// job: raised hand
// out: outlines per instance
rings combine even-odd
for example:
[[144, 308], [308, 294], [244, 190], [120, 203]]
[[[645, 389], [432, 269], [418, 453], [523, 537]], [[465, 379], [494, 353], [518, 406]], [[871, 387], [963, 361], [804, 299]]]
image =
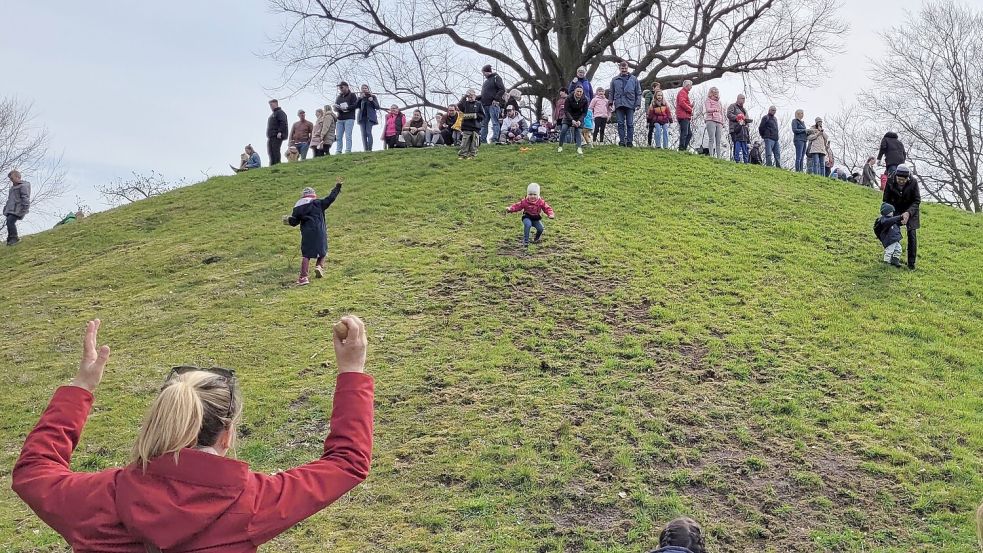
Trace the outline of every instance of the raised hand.
[[333, 326], [333, 341], [339, 373], [350, 372], [364, 372], [366, 360], [367, 338], [364, 322], [354, 316], [346, 316]]
[[99, 319], [88, 321], [83, 341], [83, 349], [78, 374], [70, 384], [93, 392], [101, 381], [105, 367], [109, 359], [110, 353], [110, 347], [105, 345], [97, 348], [98, 330], [102, 323]]

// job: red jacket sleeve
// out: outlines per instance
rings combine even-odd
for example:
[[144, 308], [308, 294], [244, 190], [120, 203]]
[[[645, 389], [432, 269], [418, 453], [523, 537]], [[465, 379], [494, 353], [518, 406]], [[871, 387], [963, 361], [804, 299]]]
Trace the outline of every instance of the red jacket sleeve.
[[510, 206], [508, 209], [509, 212], [516, 212], [525, 209], [527, 203], [527, 199], [523, 197], [523, 199], [516, 203]]
[[361, 373], [343, 373], [338, 376], [330, 425], [330, 432], [325, 441], [323, 455], [318, 460], [272, 476], [259, 473], [250, 473], [250, 484], [255, 490], [255, 503], [252, 509], [253, 516], [248, 528], [249, 537], [256, 546], [268, 541], [297, 523], [325, 508], [363, 481], [369, 474], [373, 437], [373, 411], [374, 383], [372, 377]]
[[544, 211], [546, 212], [547, 216], [552, 217], [554, 216], [554, 212], [551, 206], [544, 200], [542, 200], [543, 208]]
[[108, 470], [95, 473], [74, 473], [70, 468], [71, 457], [78, 443], [93, 402], [92, 393], [76, 386], [64, 386], [57, 389], [36, 427], [28, 436], [12, 472], [12, 488], [39, 517], [71, 543], [74, 539], [75, 529], [83, 527], [89, 519], [97, 518], [105, 508], [112, 509], [112, 505], [99, 505], [100, 501], [93, 500], [113, 478], [118, 469]]

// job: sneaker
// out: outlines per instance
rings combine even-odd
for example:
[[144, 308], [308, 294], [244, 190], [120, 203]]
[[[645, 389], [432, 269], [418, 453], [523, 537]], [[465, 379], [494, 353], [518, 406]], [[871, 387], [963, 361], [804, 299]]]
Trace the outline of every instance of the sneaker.
[[563, 149], [561, 145], [560, 147], [558, 147], [557, 151], [558, 153], [562, 153]]
[[308, 277], [302, 277], [298, 279], [297, 284], [298, 286], [302, 286], [310, 284], [310, 281]]
[[892, 266], [901, 268], [900, 267], [902, 266], [900, 259], [896, 257], [893, 257], [889, 262]]
[[7, 242], [7, 246], [13, 246], [18, 243], [19, 243], [20, 239], [18, 238], [12, 238], [14, 239], [9, 239]]
[[321, 266], [316, 266], [314, 271], [316, 279], [317, 278], [323, 278], [324, 274], [324, 268]]
[[533, 242], [534, 243], [538, 244], [539, 243], [542, 241], [542, 236], [540, 235], [534, 237]]
[[578, 155], [583, 155], [583, 149], [580, 147], [578, 147], [577, 150]]
[[465, 156], [459, 156], [458, 158], [459, 160], [463, 160], [466, 159]]

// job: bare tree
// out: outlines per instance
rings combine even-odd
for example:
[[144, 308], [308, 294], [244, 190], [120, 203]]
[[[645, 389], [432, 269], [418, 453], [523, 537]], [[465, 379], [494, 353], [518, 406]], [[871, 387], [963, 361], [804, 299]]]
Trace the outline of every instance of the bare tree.
[[117, 178], [108, 185], [96, 186], [97, 191], [112, 205], [119, 205], [134, 202], [163, 194], [173, 189], [185, 185], [183, 180], [173, 183], [166, 180], [161, 174], [152, 171], [147, 175], [132, 172], [133, 177], [127, 179]]
[[[50, 153], [50, 137], [46, 128], [36, 123], [32, 104], [19, 101], [15, 98], [0, 98], [0, 178], [6, 180], [6, 175], [12, 170], [17, 169], [32, 186], [31, 210], [36, 213], [50, 214], [47, 209], [51, 202], [65, 194], [69, 188], [65, 183], [65, 173], [61, 166], [61, 158]], [[5, 221], [0, 221], [0, 238], [6, 238]]]
[[878, 87], [866, 93], [864, 99], [877, 115], [890, 121], [907, 144], [909, 157], [921, 178], [923, 191], [937, 202], [980, 213], [983, 160], [983, 94], [983, 14], [950, 1], [925, 4], [916, 17], [910, 14], [905, 25], [894, 28], [882, 35], [888, 50], [883, 58], [874, 62], [871, 71]]
[[836, 164], [846, 168], [851, 172], [861, 172], [869, 157], [876, 155], [880, 139], [875, 123], [869, 112], [863, 112], [857, 104], [844, 105], [839, 112], [827, 115], [824, 119], [824, 127], [829, 136]]
[[[836, 0], [817, 0], [806, 5], [792, 0], [419, 0], [270, 0], [274, 10], [289, 16], [272, 56], [286, 64], [285, 81], [302, 88], [340, 74], [369, 78], [375, 69], [369, 60], [386, 57], [409, 45], [424, 45], [425, 52], [460, 56], [463, 61], [493, 60], [508, 83], [526, 95], [535, 97], [541, 114], [542, 98], [551, 99], [573, 77], [578, 66], [585, 66], [591, 78], [604, 63], [625, 58], [646, 87], [656, 80], [669, 89], [688, 79], [698, 83], [730, 74], [742, 74], [766, 83], [774, 90], [809, 80], [823, 71], [823, 60], [837, 48], [845, 28], [838, 22]], [[471, 72], [463, 79], [451, 75], [447, 92], [459, 93], [476, 72]], [[448, 74], [458, 63], [448, 63], [427, 75]], [[405, 74], [411, 89], [420, 92], [419, 80], [413, 73]]]

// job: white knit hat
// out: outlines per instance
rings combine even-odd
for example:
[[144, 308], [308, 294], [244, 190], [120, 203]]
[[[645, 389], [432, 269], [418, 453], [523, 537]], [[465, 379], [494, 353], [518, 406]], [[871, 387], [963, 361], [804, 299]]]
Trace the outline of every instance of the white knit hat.
[[530, 183], [527, 187], [527, 195], [530, 194], [534, 194], [538, 196], [540, 195], [540, 185], [537, 183]]

